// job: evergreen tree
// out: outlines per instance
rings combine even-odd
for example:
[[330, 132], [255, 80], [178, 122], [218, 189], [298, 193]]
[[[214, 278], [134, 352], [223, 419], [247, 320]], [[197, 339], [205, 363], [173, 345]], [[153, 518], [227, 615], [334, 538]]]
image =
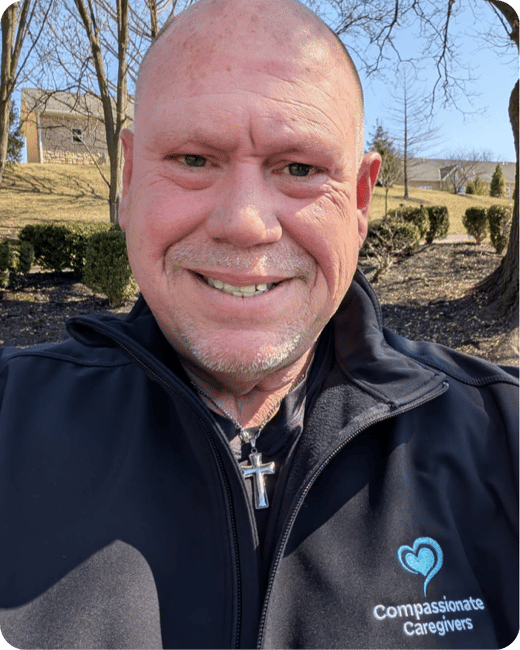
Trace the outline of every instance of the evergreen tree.
[[11, 102], [9, 117], [9, 123], [10, 127], [9, 131], [6, 160], [9, 162], [20, 162], [22, 158], [22, 149], [24, 145], [24, 142], [21, 131], [21, 126], [18, 119], [18, 114], [14, 102]]
[[378, 185], [385, 187], [385, 217], [388, 211], [388, 194], [391, 187], [402, 178], [402, 160], [399, 152], [395, 146], [392, 140], [381, 124], [377, 123], [375, 132], [370, 135], [371, 139], [368, 144], [369, 150], [378, 152], [382, 158], [382, 162], [378, 177]]
[[505, 178], [502, 169], [498, 163], [493, 174], [490, 187], [490, 197], [504, 197], [506, 194], [506, 189]]

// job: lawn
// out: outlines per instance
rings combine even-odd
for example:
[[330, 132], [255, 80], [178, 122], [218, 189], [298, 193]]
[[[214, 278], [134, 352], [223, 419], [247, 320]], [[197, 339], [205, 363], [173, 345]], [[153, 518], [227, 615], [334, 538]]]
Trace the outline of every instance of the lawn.
[[[28, 223], [40, 223], [44, 221], [79, 220], [108, 221], [108, 188], [95, 166], [87, 165], [45, 164], [16, 164], [7, 170], [0, 192], [0, 238], [8, 236], [14, 237], [22, 227]], [[403, 201], [403, 186], [394, 186], [389, 193], [389, 210], [403, 205], [444, 205], [448, 207], [450, 218], [450, 233], [457, 234], [466, 233], [462, 223], [462, 218], [466, 209], [471, 206], [479, 206], [488, 207], [495, 203], [512, 206], [512, 200], [470, 195], [456, 195], [444, 192], [411, 188], [411, 200]], [[384, 188], [376, 188], [371, 210], [371, 219], [382, 218], [384, 211]], [[104, 172], [108, 177], [108, 167], [104, 167]]]
[[[513, 208], [513, 201], [509, 199], [498, 199], [487, 196], [469, 195], [458, 195], [448, 192], [410, 188], [410, 200], [403, 200], [404, 187], [397, 185], [390, 189], [388, 200], [388, 210], [397, 208], [404, 204], [408, 206], [431, 205], [443, 205], [448, 208], [450, 220], [450, 234], [466, 234], [462, 221], [465, 211], [470, 207], [488, 207], [494, 204], [506, 205]], [[376, 187], [371, 206], [371, 219], [378, 219], [384, 217], [385, 197], [385, 190], [380, 187]]]
[[[72, 220], [109, 221], [108, 200], [108, 187], [94, 165], [38, 164], [15, 164], [6, 171], [0, 192], [0, 238], [8, 236], [16, 236], [19, 230], [28, 223], [39, 223], [47, 221], [68, 221]], [[104, 170], [108, 177], [109, 171], [107, 166]]]

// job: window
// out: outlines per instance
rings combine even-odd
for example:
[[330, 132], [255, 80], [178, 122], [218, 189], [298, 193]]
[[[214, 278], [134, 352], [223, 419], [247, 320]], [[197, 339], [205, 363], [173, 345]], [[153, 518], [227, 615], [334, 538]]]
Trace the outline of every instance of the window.
[[82, 143], [82, 129], [78, 128], [73, 128], [71, 129], [72, 133], [72, 142], [75, 143]]

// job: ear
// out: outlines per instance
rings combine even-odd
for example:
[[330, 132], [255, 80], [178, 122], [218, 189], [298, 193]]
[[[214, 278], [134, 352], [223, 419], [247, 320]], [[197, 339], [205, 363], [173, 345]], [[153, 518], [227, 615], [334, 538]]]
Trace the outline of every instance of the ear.
[[133, 132], [128, 129], [123, 129], [120, 134], [120, 136], [123, 146], [124, 159], [122, 196], [120, 202], [118, 219], [120, 227], [124, 230], [128, 222], [129, 202], [129, 195], [133, 166], [133, 154], [134, 136]]
[[368, 223], [370, 212], [370, 206], [374, 187], [376, 183], [382, 160], [380, 154], [373, 152], [368, 152], [363, 158], [358, 172], [357, 185], [357, 212], [359, 240], [359, 247], [361, 247], [366, 237], [368, 229]]

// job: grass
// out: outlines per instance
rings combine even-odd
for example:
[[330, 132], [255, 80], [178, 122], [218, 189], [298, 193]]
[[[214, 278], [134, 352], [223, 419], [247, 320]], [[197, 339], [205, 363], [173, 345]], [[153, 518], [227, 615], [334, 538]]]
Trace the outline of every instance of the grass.
[[[0, 237], [14, 237], [27, 223], [41, 223], [47, 221], [69, 221], [74, 220], [97, 221], [109, 221], [108, 196], [108, 188], [95, 166], [88, 165], [44, 164], [16, 164], [6, 170], [0, 192]], [[108, 167], [104, 171], [108, 175]]]
[[[95, 166], [87, 165], [45, 164], [16, 164], [6, 171], [0, 193], [0, 237], [14, 237], [28, 223], [39, 223], [47, 221], [61, 221], [80, 220], [109, 221], [108, 200], [108, 188]], [[411, 188], [411, 200], [406, 201], [402, 198], [404, 191], [402, 186], [395, 186], [390, 189], [388, 206], [390, 210], [401, 205], [447, 205], [450, 217], [450, 234], [464, 234], [465, 230], [462, 224], [462, 218], [466, 209], [471, 206], [488, 207], [493, 204], [513, 205], [511, 200], [472, 195], [456, 195], [446, 192]], [[371, 210], [371, 219], [382, 218], [384, 211], [384, 189], [379, 187], [375, 189]], [[104, 170], [108, 177], [108, 166]]]
[[[390, 189], [388, 199], [388, 210], [394, 209], [404, 205], [408, 206], [431, 205], [445, 205], [448, 209], [450, 220], [450, 234], [467, 234], [462, 222], [465, 211], [470, 207], [488, 207], [494, 204], [500, 204], [513, 208], [513, 199], [500, 199], [487, 196], [471, 195], [457, 195], [448, 192], [410, 188], [409, 192], [411, 200], [403, 200], [404, 187], [397, 185]], [[384, 188], [376, 187], [371, 206], [371, 220], [384, 217], [385, 195]]]

